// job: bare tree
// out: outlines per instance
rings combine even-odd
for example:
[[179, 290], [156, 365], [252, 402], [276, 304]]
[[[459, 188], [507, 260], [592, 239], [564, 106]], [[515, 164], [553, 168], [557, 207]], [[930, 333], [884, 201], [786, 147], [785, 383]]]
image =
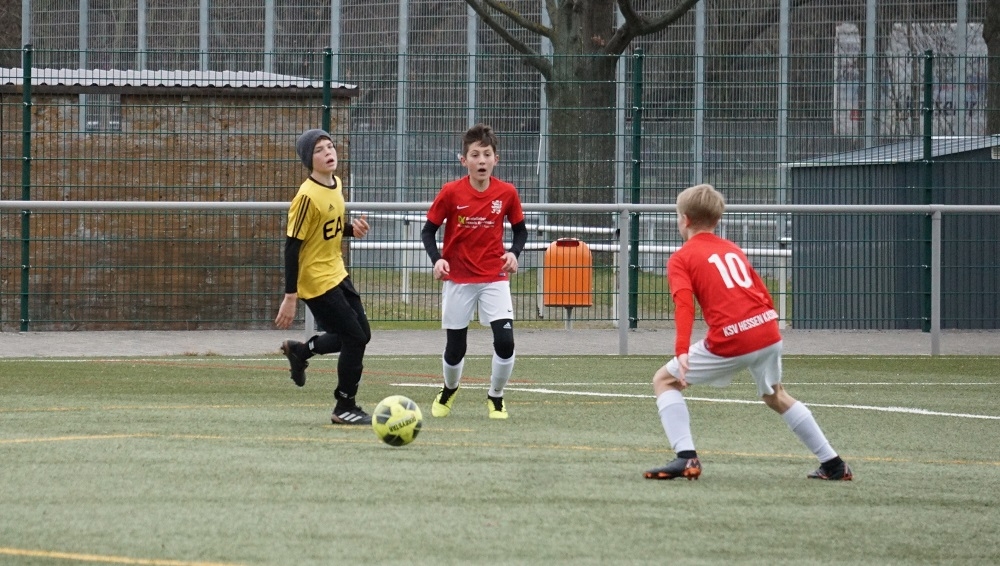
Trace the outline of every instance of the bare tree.
[[[483, 22], [519, 53], [523, 54], [525, 63], [536, 69], [546, 79], [545, 88], [550, 110], [550, 154], [549, 201], [561, 203], [613, 201], [614, 169], [613, 165], [615, 121], [615, 69], [618, 59], [634, 38], [662, 31], [686, 14], [699, 0], [675, 0], [674, 7], [651, 17], [639, 14], [632, 0], [545, 0], [551, 24], [547, 26], [537, 21], [531, 21], [503, 0], [466, 0]], [[516, 26], [551, 41], [553, 56], [547, 57], [518, 39], [512, 31]], [[615, 7], [624, 15], [624, 24], [616, 26]]]

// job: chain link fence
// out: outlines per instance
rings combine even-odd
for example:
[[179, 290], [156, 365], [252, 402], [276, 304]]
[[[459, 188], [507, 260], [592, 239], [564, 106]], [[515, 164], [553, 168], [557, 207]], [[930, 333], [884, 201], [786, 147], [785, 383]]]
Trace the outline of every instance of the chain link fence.
[[[984, 137], [989, 81], [982, 24], [987, 2], [790, 2], [782, 15], [779, 2], [749, 2], [737, 8], [706, 1], [660, 34], [638, 38], [617, 66], [614, 98], [593, 113], [614, 112], [612, 133], [592, 138], [611, 184], [553, 184], [551, 146], [563, 141], [550, 131], [553, 106], [536, 71], [462, 2], [250, 1], [177, 2], [148, 0], [131, 5], [92, 1], [68, 9], [65, 3], [25, 0], [22, 38], [34, 45], [34, 68], [263, 72], [315, 81], [324, 79], [323, 49], [332, 45], [332, 80], [357, 88], [331, 126], [340, 140], [342, 171], [353, 201], [430, 202], [443, 182], [465, 174], [457, 159], [462, 131], [477, 120], [490, 123], [501, 135], [499, 176], [516, 183], [525, 203], [550, 202], [559, 190], [571, 189], [581, 201], [670, 203], [682, 188], [702, 180], [719, 186], [732, 204], [793, 204], [806, 181], [812, 196], [834, 202], [905, 204], [927, 195], [905, 191], [912, 181], [884, 180], [878, 193], [863, 185], [890, 175], [819, 163], [829, 156], [860, 151], [873, 166], [897, 144], [923, 140], [925, 87], [931, 84], [931, 134]], [[38, 213], [31, 215], [29, 295], [23, 296], [23, 216], [4, 210], [1, 232], [2, 328], [20, 327], [25, 301], [32, 328], [221, 328], [268, 327], [280, 285], [283, 213], [223, 214]], [[276, 96], [265, 89], [190, 97], [169, 90], [127, 94], [70, 88], [33, 99], [31, 199], [289, 201], [304, 174], [291, 149], [296, 133], [323, 123], [323, 100], [315, 95]], [[438, 315], [438, 291], [418, 243], [421, 213], [376, 214], [370, 241], [351, 250], [354, 276], [366, 292], [372, 321], [431, 325]], [[514, 285], [521, 320], [561, 320], [561, 310], [540, 305], [537, 295], [544, 248], [558, 237], [582, 238], [598, 249], [615, 240], [616, 218], [538, 212], [529, 216], [532, 237]], [[637, 258], [636, 324], [665, 324], [671, 316], [663, 270], [667, 249], [680, 243], [669, 214], [637, 216], [636, 235], [646, 246]], [[1, 199], [22, 199], [23, 96], [12, 87], [0, 94]], [[763, 250], [791, 250], [794, 218], [781, 214], [733, 214], [726, 218], [725, 234], [747, 248]], [[618, 279], [608, 252], [594, 253], [595, 306], [573, 315], [580, 322], [614, 320]], [[996, 203], [994, 192], [961, 175], [939, 196], [965, 194], [960, 204]], [[780, 295], [796, 293], [795, 281], [778, 279], [777, 265], [761, 256], [759, 266]], [[799, 324], [856, 325], [863, 314], [845, 318], [821, 309]], [[998, 280], [995, 264], [967, 257], [976, 279]], [[993, 157], [987, 151], [951, 153], [989, 172]], [[509, 2], [533, 22], [543, 20], [543, 2]], [[547, 49], [539, 37], [519, 28], [513, 35], [534, 50]], [[922, 316], [909, 311], [874, 325], [912, 324]], [[981, 328], [991, 315], [967, 315], [956, 325]], [[0, 51], [11, 70], [20, 66], [21, 50]], [[927, 50], [934, 52], [930, 81], [924, 70]], [[902, 271], [920, 274], [920, 254]], [[834, 262], [802, 268], [832, 273]], [[657, 3], [645, 2], [640, 11], [657, 13]], [[985, 241], [995, 242], [991, 226], [985, 226]], [[842, 288], [836, 292], [862, 294], [864, 289]], [[823, 171], [819, 180], [799, 173]], [[815, 296], [832, 291], [804, 289]]]

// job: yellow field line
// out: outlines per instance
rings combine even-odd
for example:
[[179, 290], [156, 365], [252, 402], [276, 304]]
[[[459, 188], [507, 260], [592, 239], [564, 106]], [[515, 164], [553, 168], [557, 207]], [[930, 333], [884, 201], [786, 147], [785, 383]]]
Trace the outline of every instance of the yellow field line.
[[0, 413], [65, 412], [104, 411], [119, 410], [186, 410], [209, 409], [236, 409], [259, 408], [306, 408], [325, 407], [329, 404], [319, 403], [262, 404], [214, 404], [200, 405], [196, 404], [176, 405], [120, 405], [65, 407], [4, 408], [0, 409]]
[[86, 435], [51, 437], [4, 439], [0, 439], [0, 444], [21, 444], [43, 442], [61, 442], [70, 441], [93, 440], [119, 439], [128, 438], [152, 438], [158, 436], [153, 434], [115, 434], [111, 435]]
[[115, 556], [40, 550], [35, 550], [4, 547], [0, 547], [0, 555], [69, 560], [75, 561], [152, 566], [234, 566], [239, 563], [231, 563], [188, 561], [165, 559], [150, 559]]

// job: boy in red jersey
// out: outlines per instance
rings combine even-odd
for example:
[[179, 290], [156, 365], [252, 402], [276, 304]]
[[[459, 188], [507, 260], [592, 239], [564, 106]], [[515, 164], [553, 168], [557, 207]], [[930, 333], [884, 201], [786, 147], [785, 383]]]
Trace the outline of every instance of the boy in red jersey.
[[[744, 253], [736, 244], [713, 234], [726, 206], [723, 196], [710, 185], [702, 184], [684, 190], [677, 197], [678, 228], [685, 243], [667, 262], [668, 279], [675, 306], [676, 331], [675, 357], [654, 373], [653, 382], [659, 416], [666, 435], [677, 457], [665, 466], [645, 472], [646, 479], [698, 478], [702, 471], [691, 434], [689, 413], [681, 391], [691, 384], [708, 384], [719, 387], [728, 385], [737, 371], [748, 368], [755, 382], [758, 394], [767, 406], [779, 413], [793, 432], [819, 459], [821, 467], [806, 476], [813, 479], [850, 481], [853, 477], [851, 469], [833, 449], [808, 408], [788, 394], [781, 384], [781, 359], [782, 341], [771, 296]], [[690, 345], [695, 311], [695, 298], [701, 307], [708, 327], [707, 337]]]
[[[494, 351], [487, 403], [489, 419], [507, 419], [508, 415], [503, 397], [503, 390], [512, 373], [515, 359], [513, 332], [513, 310], [508, 276], [518, 270], [518, 257], [528, 237], [518, 192], [514, 186], [491, 176], [498, 159], [496, 135], [488, 125], [477, 124], [464, 133], [461, 163], [470, 172], [466, 177], [444, 184], [430, 208], [421, 234], [423, 244], [433, 264], [434, 278], [443, 281], [442, 302], [442, 326], [446, 331], [446, 344], [443, 356], [444, 386], [432, 402], [431, 413], [435, 418], [449, 416], [461, 380], [467, 346], [468, 326], [478, 305], [480, 323], [492, 327]], [[513, 240], [509, 251], [503, 248], [504, 218], [512, 225]], [[437, 250], [436, 232], [446, 222], [442, 253]]]

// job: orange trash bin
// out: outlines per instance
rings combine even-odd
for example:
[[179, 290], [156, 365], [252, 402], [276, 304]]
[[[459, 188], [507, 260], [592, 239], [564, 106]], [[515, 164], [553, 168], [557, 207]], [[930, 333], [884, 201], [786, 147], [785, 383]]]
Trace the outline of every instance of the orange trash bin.
[[593, 305], [592, 253], [586, 243], [574, 238], [561, 238], [550, 244], [544, 255], [543, 268], [543, 306], [566, 307], [567, 328], [571, 327], [571, 315], [573, 307], [589, 307]]

